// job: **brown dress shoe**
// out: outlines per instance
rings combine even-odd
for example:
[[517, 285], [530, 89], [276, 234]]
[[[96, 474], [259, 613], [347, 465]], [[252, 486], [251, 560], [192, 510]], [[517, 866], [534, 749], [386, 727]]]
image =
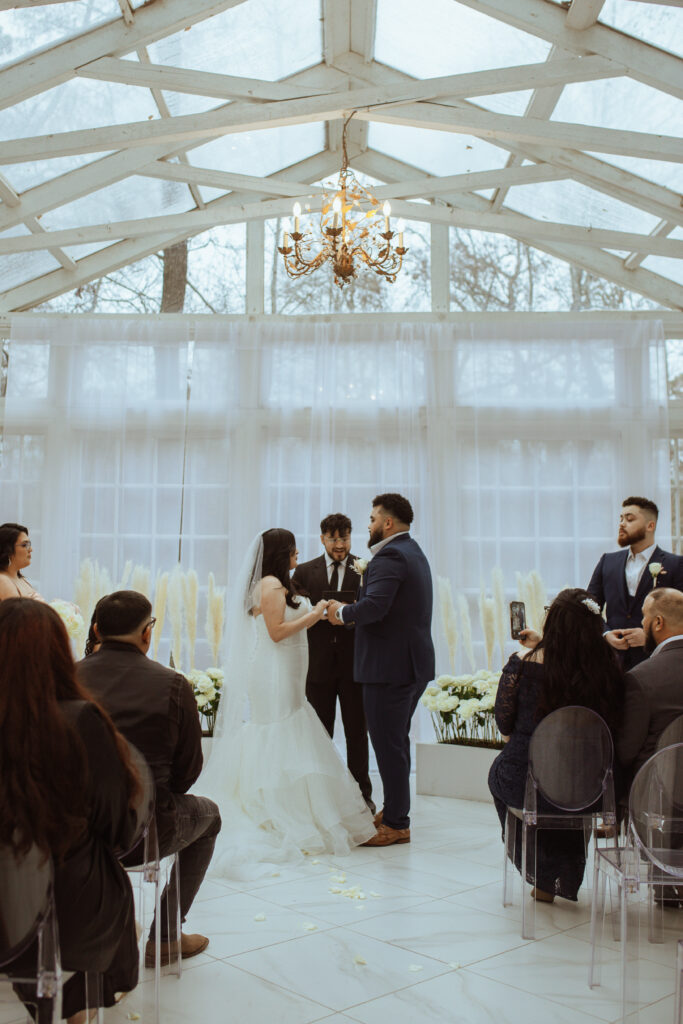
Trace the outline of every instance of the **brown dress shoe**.
[[383, 810], [380, 810], [374, 817], [373, 822], [376, 828], [382, 823], [383, 819]]
[[[209, 943], [209, 939], [199, 934], [186, 935], [182, 932], [180, 947], [181, 959], [187, 959], [197, 955], [205, 950]], [[160, 942], [160, 966], [165, 966], [177, 958], [177, 942]], [[152, 969], [155, 965], [155, 944], [154, 940], [147, 940], [145, 952], [145, 967]]]
[[361, 845], [363, 846], [380, 847], [410, 842], [410, 829], [394, 829], [382, 822], [378, 827], [376, 835]]
[[554, 894], [537, 888], [532, 888], [531, 897], [538, 902], [553, 903], [554, 901]]

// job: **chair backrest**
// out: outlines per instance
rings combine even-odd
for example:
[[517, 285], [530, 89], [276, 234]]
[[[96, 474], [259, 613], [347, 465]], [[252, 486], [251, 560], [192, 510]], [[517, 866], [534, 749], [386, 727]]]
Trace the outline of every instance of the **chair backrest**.
[[661, 750], [668, 746], [674, 745], [679, 743], [683, 743], [683, 714], [676, 718], [664, 729], [659, 738], [656, 745], [656, 751]]
[[579, 811], [589, 808], [601, 798], [605, 790], [607, 777], [611, 776], [613, 760], [613, 746], [610, 730], [600, 715], [590, 709], [579, 706], [569, 706], [554, 710], [538, 724], [531, 738], [529, 750], [529, 768], [539, 792], [552, 804], [565, 811]]
[[10, 964], [31, 944], [52, 903], [53, 867], [51, 858], [46, 858], [36, 845], [32, 846], [27, 853], [17, 859], [14, 850], [8, 846], [0, 845], [0, 967]]
[[629, 826], [636, 843], [648, 858], [667, 873], [683, 878], [683, 743], [665, 747], [656, 753], [640, 768], [633, 782], [629, 796]]

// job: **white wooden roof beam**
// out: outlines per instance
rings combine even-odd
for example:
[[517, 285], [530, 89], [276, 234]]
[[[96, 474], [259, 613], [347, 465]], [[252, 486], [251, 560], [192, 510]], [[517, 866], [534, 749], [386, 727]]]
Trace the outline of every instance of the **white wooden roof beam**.
[[84, 78], [149, 88], [164, 89], [179, 93], [212, 97], [220, 99], [237, 99], [245, 101], [267, 101], [302, 98], [313, 95], [320, 95], [331, 90], [292, 85], [285, 82], [275, 82], [179, 68], [147, 62], [141, 64], [134, 60], [104, 57], [75, 69], [75, 76]]
[[4, 144], [2, 157], [4, 165], [119, 148], [133, 148], [159, 142], [171, 143], [207, 139], [256, 130], [339, 118], [355, 108], [358, 120], [375, 120], [390, 124], [415, 125], [436, 130], [472, 134], [489, 139], [506, 139], [529, 144], [549, 143], [564, 148], [637, 156], [645, 152], [653, 159], [677, 162], [683, 161], [683, 141], [673, 136], [622, 130], [492, 113], [477, 109], [433, 103], [404, 103], [400, 90], [395, 90], [392, 100], [385, 99], [386, 90], [363, 89], [341, 94], [237, 108], [237, 104], [229, 104], [207, 113], [102, 127], [13, 140]]
[[683, 99], [682, 60], [671, 53], [600, 23], [582, 31], [565, 27], [565, 9], [549, 0], [453, 0], [538, 37], [577, 53], [588, 50], [614, 60], [627, 66], [631, 76], [647, 84]]
[[175, 33], [238, 4], [245, 0], [192, 0], [191, 5], [185, 0], [155, 0], [136, 9], [134, 25], [128, 26], [120, 17], [79, 35], [48, 47], [17, 62], [0, 71], [0, 109], [11, 106], [38, 93], [67, 81], [74, 76], [74, 68], [105, 56], [121, 56], [162, 37]]
[[[8, 290], [0, 295], [0, 308], [9, 311], [30, 309], [40, 303], [120, 268], [182, 241], [192, 234], [187, 232], [173, 235], [165, 233], [152, 237], [130, 239], [107, 247], [79, 260], [75, 274], [68, 274], [61, 270], [56, 270]], [[337, 162], [325, 151], [288, 168], [286, 173], [299, 175], [306, 180], [317, 180], [333, 172]], [[241, 201], [240, 197], [231, 195], [214, 200], [208, 205], [220, 210]]]
[[[289, 215], [292, 206], [289, 199], [278, 198], [264, 201], [235, 203], [222, 214], [213, 207], [198, 211], [53, 230], [39, 235], [0, 237], [0, 256], [18, 252], [37, 251], [57, 246], [69, 246], [150, 235], [168, 231], [196, 234], [219, 224], [231, 224], [253, 219], [264, 219]], [[683, 259], [683, 240], [629, 232], [529, 219], [523, 225], [528, 237], [546, 238], [590, 247], [629, 250]], [[521, 215], [515, 212], [496, 214], [478, 211], [474, 213], [445, 206], [394, 200], [393, 214], [413, 220], [505, 233], [518, 229]], [[310, 204], [313, 211], [319, 210], [322, 204], [322, 196], [311, 197]]]
[[[639, 268], [633, 271], [625, 270], [622, 260], [610, 253], [581, 246], [571, 245], [527, 237], [523, 231], [509, 231], [509, 235], [564, 261], [576, 265], [598, 277], [603, 277], [616, 283], [625, 288], [639, 293], [666, 307], [683, 309], [683, 287], [660, 275]], [[419, 175], [419, 169], [381, 153], [370, 150], [359, 160], [359, 169], [388, 181], [404, 178], [409, 175]], [[471, 193], [454, 195], [451, 201], [470, 211], [488, 212], [491, 204], [484, 198]], [[530, 219], [518, 214], [521, 223], [525, 225], [534, 223]]]
[[333, 66], [337, 57], [351, 49], [351, 0], [322, 0], [322, 23], [323, 57], [326, 64]]
[[118, 0], [119, 5], [124, 20], [127, 26], [132, 26], [134, 22], [134, 13], [129, 0]]
[[[28, 215], [36, 216], [98, 190], [136, 173], [137, 169], [154, 160], [173, 157], [184, 151], [183, 147], [172, 145], [158, 145], [133, 150], [116, 152], [32, 188], [21, 194], [21, 208], [13, 211], [0, 209], [0, 232], [19, 223]], [[292, 76], [292, 81], [334, 86], [339, 89], [348, 77], [341, 72], [320, 65]], [[201, 145], [203, 140], [199, 140], [192, 145]]]
[[[5, 204], [16, 209], [21, 205], [20, 197], [2, 175], [0, 175], [0, 197]], [[74, 260], [57, 247], [51, 247], [49, 250], [51, 254], [61, 265], [66, 270], [71, 271], [75, 270], [76, 264]], [[46, 231], [35, 217], [27, 217], [24, 222], [29, 231], [36, 233], [41, 233]]]
[[565, 23], [566, 28], [581, 31], [589, 28], [597, 22], [600, 13], [606, 0], [571, 0], [570, 6], [566, 16]]
[[[509, 152], [540, 162], [546, 162], [569, 170], [574, 179], [595, 189], [638, 208], [646, 210], [661, 219], [671, 219], [683, 225], [683, 212], [680, 195], [664, 187], [588, 154], [545, 145], [527, 145], [498, 139], [489, 140], [495, 145]], [[404, 73], [374, 62], [367, 67], [351, 53], [340, 66], [349, 74], [363, 81], [374, 81], [379, 84], [391, 83], [408, 78]], [[465, 101], [457, 101], [457, 106], [468, 111], [482, 112], [480, 108]]]
[[[627, 270], [632, 270], [640, 266], [643, 261], [648, 255], [641, 252], [632, 252], [624, 261], [624, 265]], [[672, 223], [663, 221], [656, 226], [650, 234], [653, 236], [664, 237], [668, 235], [675, 229], [676, 225]]]
[[350, 49], [361, 56], [367, 62], [373, 59], [374, 54], [377, 16], [377, 0], [351, 0], [351, 42]]

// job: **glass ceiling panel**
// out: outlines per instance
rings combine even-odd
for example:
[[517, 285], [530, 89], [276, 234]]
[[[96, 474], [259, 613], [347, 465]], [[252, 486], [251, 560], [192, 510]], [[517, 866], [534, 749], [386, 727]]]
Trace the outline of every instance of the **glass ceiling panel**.
[[188, 187], [182, 183], [132, 176], [44, 214], [41, 223], [46, 229], [55, 230], [81, 226], [185, 212], [194, 208], [195, 204]]
[[505, 202], [506, 206], [516, 211], [541, 220], [601, 228], [646, 233], [656, 226], [658, 220], [653, 215], [575, 182], [567, 180], [515, 186], [509, 189]]
[[626, 77], [570, 84], [565, 86], [552, 116], [552, 120], [573, 122], [609, 128], [622, 129], [677, 136], [683, 133], [683, 102], [661, 91]]
[[60, 268], [60, 264], [45, 250], [34, 252], [22, 252], [0, 257], [0, 280], [2, 284], [2, 292]]
[[533, 93], [532, 89], [507, 93], [503, 93], [486, 96], [477, 97], [473, 99], [473, 103], [493, 112], [518, 116], [524, 115]]
[[182, 31], [148, 46], [149, 58], [155, 63], [245, 77], [260, 78], [273, 81], [320, 62], [322, 58], [320, 0], [249, 0], [193, 26], [188, 31]]
[[67, 2], [32, 8], [26, 8], [3, 12], [0, 18], [0, 66], [20, 60], [29, 54], [54, 44], [66, 38], [86, 31], [97, 25], [122, 16], [117, 0], [71, 0]]
[[445, 132], [408, 126], [388, 125], [370, 122], [368, 140], [369, 147], [423, 169], [429, 173], [442, 176], [446, 175], [501, 168], [509, 155], [501, 149], [485, 141], [464, 134]]
[[17, 192], [22, 192], [82, 166], [95, 161], [109, 154], [98, 153], [82, 154], [47, 160], [14, 164], [4, 167], [0, 167], [0, 171]]
[[666, 187], [678, 192], [681, 184], [681, 167], [676, 163], [665, 161], [651, 160], [644, 158], [613, 154], [589, 153], [595, 158], [627, 170], [638, 176]]
[[651, 3], [620, 0], [607, 0], [599, 16], [600, 21], [641, 39], [683, 56], [683, 12]]
[[151, 117], [159, 117], [159, 113], [149, 90], [113, 83], [78, 78], [71, 80], [28, 99], [12, 107], [0, 111], [0, 134], [7, 138], [21, 138], [145, 120]]
[[644, 269], [649, 270], [662, 276], [677, 282], [683, 285], [683, 260], [659, 256], [650, 255], [645, 259], [641, 265]]
[[190, 161], [195, 166], [258, 176], [269, 175], [322, 151], [325, 147], [325, 132], [323, 123], [309, 123], [241, 133], [216, 139], [193, 150], [189, 155]]
[[423, 0], [417, 5], [414, 0], [378, 0], [375, 56], [377, 60], [417, 77], [423, 78], [490, 69], [504, 66], [544, 61], [550, 49], [549, 43], [450, 0]]
[[215, 97], [207, 97], [184, 93], [179, 93], [162, 90], [162, 94], [171, 115], [176, 116], [200, 113], [225, 105], [226, 101]]

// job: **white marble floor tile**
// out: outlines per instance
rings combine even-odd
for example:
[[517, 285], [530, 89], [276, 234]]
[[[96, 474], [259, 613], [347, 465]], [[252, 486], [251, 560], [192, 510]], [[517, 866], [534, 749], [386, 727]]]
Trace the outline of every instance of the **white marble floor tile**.
[[415, 850], [409, 855], [379, 858], [373, 863], [363, 863], [362, 870], [366, 876], [401, 885], [410, 890], [436, 898], [442, 898], [460, 893], [473, 886], [488, 884], [495, 880], [496, 872], [492, 868], [459, 858], [438, 857], [430, 851]]
[[[616, 1021], [620, 1010], [620, 957], [605, 949], [602, 964], [602, 984], [591, 990], [588, 986], [588, 969], [590, 950], [586, 943], [568, 937], [563, 933], [529, 943], [529, 944], [472, 965], [469, 969], [483, 977], [503, 983], [521, 991], [532, 992], [555, 1003], [564, 1005], [607, 1021]], [[639, 991], [641, 1005], [647, 1005], [674, 991], [674, 971], [651, 961], [642, 961], [639, 966]]]
[[355, 931], [412, 951], [444, 961], [447, 965], [455, 963], [461, 967], [523, 945], [528, 941], [521, 938], [518, 923], [514, 921], [505, 921], [498, 917], [441, 900], [378, 917], [366, 922], [359, 922], [349, 926]]
[[231, 963], [313, 1000], [330, 1006], [336, 1010], [342, 1010], [436, 975], [447, 969], [436, 961], [398, 948], [342, 928], [329, 931], [232, 958]]
[[[262, 899], [297, 912], [304, 919], [322, 920], [335, 925], [354, 923], [361, 918], [368, 918], [413, 906], [428, 900], [429, 896], [415, 893], [387, 880], [379, 880], [348, 871], [341, 874], [333, 873], [311, 879], [292, 881], [260, 891]], [[358, 889], [366, 898], [361, 899], [343, 895], [343, 891], [348, 891]], [[334, 893], [330, 889], [341, 890]]]
[[445, 1024], [450, 1021], [459, 1024], [590, 1024], [597, 1024], [597, 1018], [589, 1016], [582, 1011], [552, 1003], [535, 994], [513, 991], [509, 986], [477, 976], [468, 970], [452, 972], [349, 1009], [346, 1014], [362, 1024], [379, 1024], [384, 1021], [393, 1024]]
[[[590, 900], [585, 892], [581, 890], [578, 902], [557, 899], [553, 904], [536, 904], [536, 938], [543, 938], [560, 931], [567, 931], [590, 921]], [[493, 914], [514, 923], [521, 932], [521, 915], [519, 885], [515, 893], [516, 902], [504, 908], [502, 904], [502, 880], [485, 886], [475, 887], [453, 896], [448, 897], [448, 901], [460, 906], [480, 910], [488, 914]]]
[[0, 1024], [14, 1024], [19, 1021], [23, 1024], [26, 1019], [26, 1013], [21, 1003], [15, 995], [10, 984], [3, 980], [0, 984]]
[[[649, 942], [648, 937], [648, 926], [646, 908], [643, 908], [638, 933], [634, 934], [634, 922], [630, 922], [628, 943], [634, 956], [636, 948], [639, 958], [655, 961], [669, 967], [675, 967], [678, 940], [683, 937], [683, 913], [679, 911], [665, 911], [662, 932], [662, 942]], [[603, 948], [610, 950], [617, 956], [621, 956], [621, 944], [613, 938], [613, 931], [610, 918], [607, 917], [603, 931], [600, 922], [598, 928], [598, 941]], [[569, 937], [590, 943], [590, 921], [566, 932]]]
[[192, 916], [192, 927], [210, 937], [209, 951], [212, 957], [222, 959], [238, 953], [271, 945], [307, 934], [311, 931], [324, 930], [332, 926], [323, 920], [267, 901], [264, 896], [247, 893], [235, 893], [193, 905]]
[[[243, 1021], [249, 1024], [309, 1024], [325, 1018], [333, 1012], [333, 1008], [310, 1000], [291, 991], [291, 987], [280, 987], [268, 978], [258, 978], [224, 961], [214, 961], [186, 974], [180, 979], [164, 979], [161, 988], [161, 1019], [164, 1024], [195, 1024], [212, 1021]], [[153, 980], [141, 986], [127, 997], [120, 1006], [106, 1012], [107, 1024], [129, 1024], [133, 1014], [140, 1014], [140, 1024], [148, 1024], [152, 1020], [153, 998]]]

